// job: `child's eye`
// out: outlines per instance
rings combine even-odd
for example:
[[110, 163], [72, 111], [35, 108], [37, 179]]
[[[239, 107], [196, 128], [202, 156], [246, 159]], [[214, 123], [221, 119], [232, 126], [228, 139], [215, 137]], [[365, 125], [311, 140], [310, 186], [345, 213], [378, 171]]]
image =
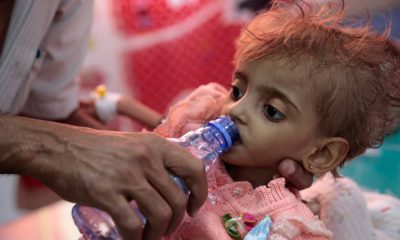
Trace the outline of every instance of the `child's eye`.
[[279, 110], [274, 107], [270, 105], [266, 105], [264, 108], [264, 113], [268, 119], [274, 122], [277, 122], [284, 119], [285, 117], [286, 116], [279, 111]]
[[237, 86], [233, 85], [231, 87], [231, 98], [236, 101], [243, 97], [244, 94], [243, 93]]

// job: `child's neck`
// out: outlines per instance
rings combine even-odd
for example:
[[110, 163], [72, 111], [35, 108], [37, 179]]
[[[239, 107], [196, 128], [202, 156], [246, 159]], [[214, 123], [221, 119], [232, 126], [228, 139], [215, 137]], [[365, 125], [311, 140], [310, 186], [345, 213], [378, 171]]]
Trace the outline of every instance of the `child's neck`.
[[266, 169], [247, 167], [241, 167], [230, 165], [226, 163], [224, 163], [226, 169], [228, 173], [234, 181], [247, 181], [251, 183], [254, 189], [255, 188], [266, 184], [273, 179], [273, 178], [277, 173], [277, 171], [271, 168], [270, 169]]

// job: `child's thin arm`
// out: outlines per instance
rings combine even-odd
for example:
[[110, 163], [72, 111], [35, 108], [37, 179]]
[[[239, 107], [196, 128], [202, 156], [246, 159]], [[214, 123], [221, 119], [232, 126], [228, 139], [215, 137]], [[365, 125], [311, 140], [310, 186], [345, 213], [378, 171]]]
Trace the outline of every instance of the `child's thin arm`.
[[162, 119], [162, 115], [156, 111], [134, 99], [126, 96], [120, 98], [117, 104], [118, 113], [129, 117], [142, 123], [143, 123], [152, 128], [154, 128], [160, 123]]
[[102, 122], [98, 119], [96, 113], [93, 101], [90, 102], [80, 101], [78, 109], [73, 112], [67, 119], [59, 120], [58, 122], [70, 124], [78, 126], [88, 127], [101, 130], [109, 130], [109, 128]]

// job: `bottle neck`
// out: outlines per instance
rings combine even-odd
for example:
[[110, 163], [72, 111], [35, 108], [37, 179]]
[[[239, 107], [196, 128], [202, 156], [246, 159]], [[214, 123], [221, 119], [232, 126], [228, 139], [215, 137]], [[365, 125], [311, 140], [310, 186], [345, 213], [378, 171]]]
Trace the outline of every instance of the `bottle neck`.
[[197, 133], [201, 133], [207, 141], [207, 142], [211, 143], [214, 147], [215, 152], [217, 152], [219, 156], [220, 155], [228, 150], [231, 144], [230, 145], [228, 141], [226, 141], [226, 134], [218, 128], [212, 125], [208, 124], [202, 128], [198, 129], [200, 131]]
[[[193, 143], [199, 141], [204, 141], [212, 151], [220, 155], [225, 152], [231, 147], [234, 142], [240, 138], [238, 130], [235, 124], [230, 118], [225, 116], [222, 116], [218, 118], [209, 122], [204, 126], [193, 131], [189, 132], [180, 138], [184, 142], [188, 142]], [[203, 137], [198, 138], [199, 134]]]

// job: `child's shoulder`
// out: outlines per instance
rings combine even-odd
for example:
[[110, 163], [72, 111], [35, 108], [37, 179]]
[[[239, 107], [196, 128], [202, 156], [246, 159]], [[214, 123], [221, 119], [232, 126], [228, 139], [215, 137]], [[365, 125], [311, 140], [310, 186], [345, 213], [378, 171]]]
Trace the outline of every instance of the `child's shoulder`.
[[210, 120], [215, 118], [221, 114], [222, 104], [224, 98], [228, 92], [223, 86], [217, 83], [208, 83], [210, 84], [202, 85], [194, 90], [187, 96], [179, 100], [170, 108], [166, 117], [158, 127], [154, 131], [158, 134], [167, 137], [177, 137], [182, 135], [188, 131], [193, 130]]

